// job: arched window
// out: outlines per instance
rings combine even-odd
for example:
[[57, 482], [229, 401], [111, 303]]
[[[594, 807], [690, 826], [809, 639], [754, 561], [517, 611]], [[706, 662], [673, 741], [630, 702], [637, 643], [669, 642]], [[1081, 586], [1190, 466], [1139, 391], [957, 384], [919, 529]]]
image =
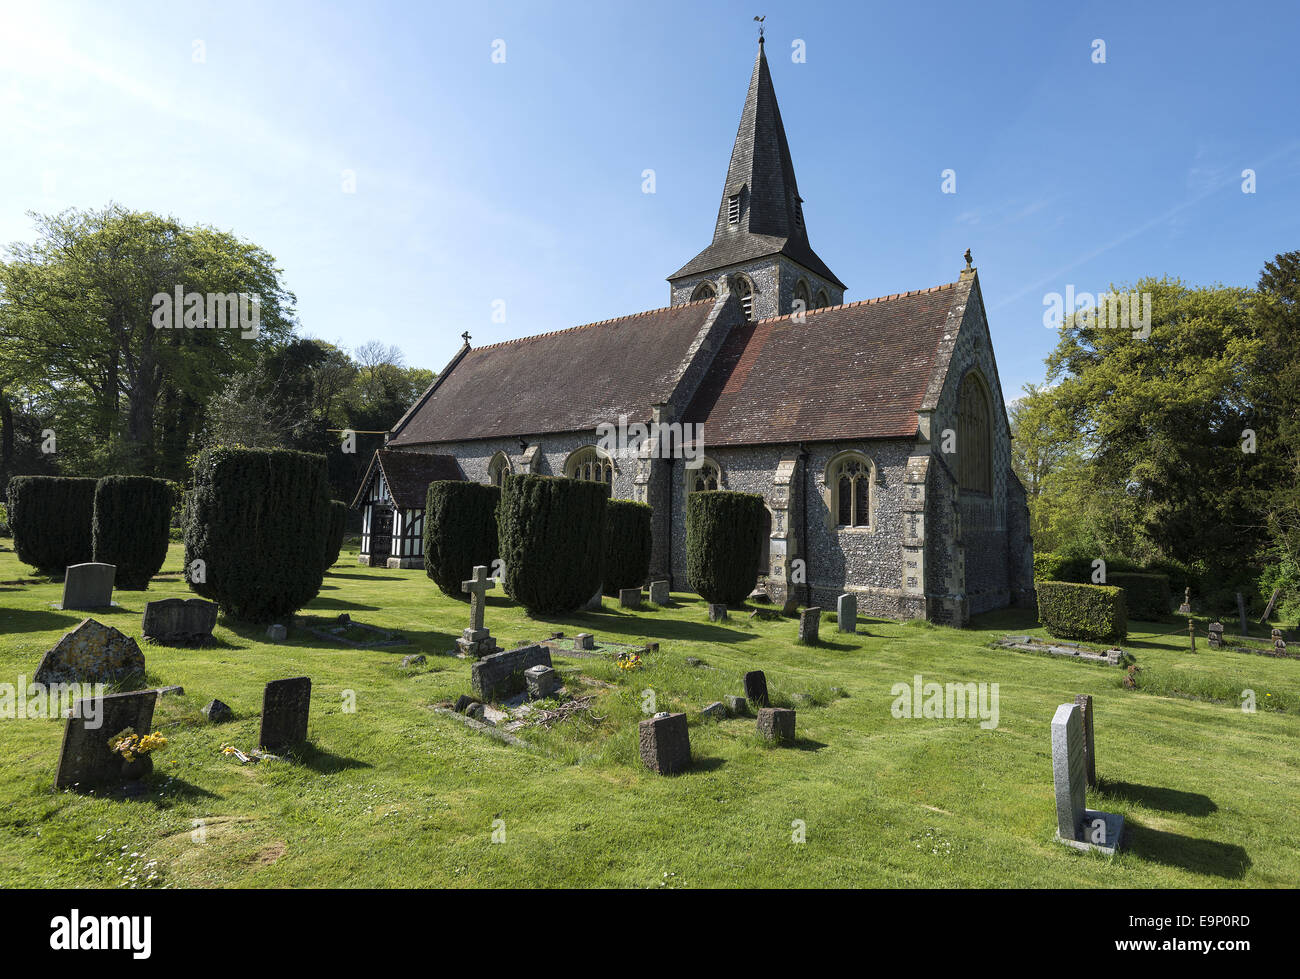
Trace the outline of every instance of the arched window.
[[754, 322], [753, 302], [753, 288], [752, 283], [748, 277], [742, 274], [735, 274], [729, 278], [730, 291], [736, 294], [739, 298], [746, 321]]
[[489, 479], [491, 484], [499, 487], [503, 485], [505, 475], [512, 473], [512, 467], [508, 457], [503, 452], [498, 452], [489, 463]]
[[[800, 279], [796, 285], [794, 292], [794, 311], [797, 312], [801, 309], [805, 311], [813, 308], [808, 285], [805, 280]], [[802, 306], [798, 305], [802, 302]]]
[[977, 372], [971, 371], [963, 380], [959, 395], [957, 440], [959, 485], [961, 490], [987, 494], [992, 493], [991, 436], [989, 401], [986, 387]]
[[830, 306], [830, 299], [827, 291], [823, 289], [818, 291], [816, 299], [816, 308], [824, 308]]
[[721, 486], [720, 466], [708, 459], [703, 459], [698, 467], [685, 467], [685, 476], [687, 493], [719, 490]]
[[848, 453], [832, 462], [827, 478], [831, 499], [831, 509], [838, 527], [869, 527], [871, 523], [871, 490], [873, 474], [873, 466], [869, 459], [858, 453]]
[[714, 298], [717, 296], [717, 289], [715, 285], [712, 281], [706, 280], [697, 285], [691, 297], [691, 302]]
[[565, 464], [565, 473], [567, 477], [586, 481], [602, 483], [612, 488], [613, 472], [613, 464], [610, 459], [600, 454], [594, 446], [586, 446], [575, 451], [568, 458]]

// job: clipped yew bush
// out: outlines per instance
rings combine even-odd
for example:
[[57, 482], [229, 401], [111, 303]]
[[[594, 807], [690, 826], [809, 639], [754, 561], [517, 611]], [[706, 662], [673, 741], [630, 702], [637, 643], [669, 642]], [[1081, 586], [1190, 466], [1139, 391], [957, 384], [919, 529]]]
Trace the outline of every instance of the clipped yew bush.
[[687, 577], [693, 590], [710, 603], [732, 606], [742, 604], [756, 585], [761, 555], [765, 505], [760, 495], [726, 491], [695, 492], [688, 497], [686, 520]]
[[648, 504], [624, 500], [607, 500], [606, 505], [606, 529], [603, 568], [603, 592], [608, 595], [615, 595], [623, 588], [641, 587], [648, 577], [652, 543], [651, 508]]
[[42, 572], [58, 575], [68, 566], [93, 560], [92, 523], [97, 479], [91, 478], [40, 476], [14, 476], [7, 486], [9, 522], [17, 555], [20, 561]]
[[501, 492], [499, 515], [500, 555], [504, 562], [505, 588], [510, 597], [524, 606], [530, 614], [555, 615], [570, 613], [581, 607], [602, 585], [607, 488], [603, 484], [564, 478], [527, 474], [507, 476]]
[[495, 486], [457, 480], [439, 480], [430, 483], [427, 493], [423, 533], [423, 548], [426, 574], [445, 595], [466, 602], [470, 596], [461, 590], [461, 584], [472, 577], [473, 567], [482, 565], [492, 569], [493, 561], [499, 556], [497, 514], [502, 492]]
[[146, 589], [151, 578], [162, 568], [170, 541], [169, 527], [173, 503], [173, 487], [165, 480], [142, 476], [113, 475], [101, 478], [96, 485], [93, 508], [92, 535], [94, 561], [116, 565], [115, 586], [124, 589]]
[[325, 528], [323, 569], [327, 572], [338, 560], [344, 539], [348, 509], [348, 504], [332, 499], [328, 504], [328, 518]]
[[1170, 577], [1164, 574], [1148, 573], [1114, 572], [1107, 575], [1107, 584], [1124, 588], [1127, 611], [1130, 618], [1143, 621], [1160, 622], [1169, 618], [1172, 599]]
[[1050, 635], [1059, 638], [1108, 643], [1118, 642], [1126, 638], [1128, 616], [1124, 590], [1119, 587], [1052, 581], [1041, 581], [1036, 583], [1039, 619]]
[[202, 452], [194, 468], [194, 487], [189, 497], [185, 533], [186, 577], [195, 593], [217, 602], [224, 613], [236, 619], [257, 623], [270, 622], [299, 610], [318, 594], [323, 580], [321, 530], [329, 518], [325, 456], [294, 451], [218, 447]]

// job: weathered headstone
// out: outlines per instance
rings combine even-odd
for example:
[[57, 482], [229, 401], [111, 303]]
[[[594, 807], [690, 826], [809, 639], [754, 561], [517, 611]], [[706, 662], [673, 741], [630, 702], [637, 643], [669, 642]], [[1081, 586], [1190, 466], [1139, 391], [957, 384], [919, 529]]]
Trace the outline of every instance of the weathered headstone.
[[1093, 701], [1091, 695], [1076, 695], [1075, 702], [1080, 709], [1083, 732], [1087, 787], [1095, 789], [1097, 785], [1095, 757], [1095, 739]]
[[551, 696], [558, 686], [558, 674], [552, 667], [541, 664], [527, 668], [524, 672], [524, 676], [528, 698], [534, 700], [543, 699]]
[[77, 701], [66, 723], [55, 781], [56, 788], [76, 787], [85, 789], [122, 780], [123, 758], [108, 748], [108, 741], [129, 727], [138, 734], [150, 732], [157, 695], [156, 689], [135, 692], [106, 695], [88, 703], [89, 698]]
[[650, 582], [649, 591], [649, 601], [658, 606], [666, 606], [670, 600], [670, 587], [668, 579], [658, 579]]
[[639, 722], [639, 745], [640, 757], [648, 769], [667, 776], [689, 768], [690, 760], [689, 736], [686, 715], [682, 713], [668, 713], [664, 712]]
[[146, 602], [141, 629], [145, 639], [161, 644], [198, 645], [210, 640], [217, 621], [219, 607], [216, 603], [197, 598], [187, 599], [170, 598]]
[[471, 579], [462, 582], [462, 591], [470, 595], [470, 625], [456, 642], [462, 653], [470, 658], [479, 658], [499, 652], [499, 648], [484, 624], [484, 617], [486, 602], [486, 592], [494, 588], [496, 584], [488, 573], [489, 569], [485, 566], [474, 566]]
[[1282, 630], [1278, 628], [1271, 629], [1271, 636], [1274, 648], [1277, 653], [1285, 655], [1287, 646], [1283, 636]]
[[304, 676], [272, 681], [265, 686], [258, 746], [276, 754], [306, 742], [311, 690], [311, 679]]
[[116, 567], [105, 563], [90, 562], [66, 567], [61, 610], [87, 610], [111, 607]]
[[1207, 628], [1208, 641], [1210, 648], [1222, 648], [1224, 645], [1224, 625], [1220, 622], [1216, 621], [1209, 624]]
[[230, 707], [218, 699], [214, 699], [200, 710], [210, 723], [220, 723], [233, 719], [233, 712]]
[[729, 713], [735, 716], [744, 716], [747, 712], [747, 702], [745, 696], [731, 695], [725, 695], [723, 701]]
[[1096, 849], [1112, 854], [1119, 844], [1124, 821], [1121, 815], [1094, 811], [1086, 809], [1086, 777], [1085, 740], [1081, 707], [1077, 704], [1063, 704], [1058, 707], [1051, 724], [1054, 787], [1057, 815], [1056, 839], [1078, 849]]
[[588, 633], [578, 633], [574, 639], [575, 649], [582, 650], [590, 650], [594, 649], [594, 636]]
[[765, 674], [761, 671], [750, 671], [744, 675], [744, 690], [747, 701], [757, 707], [769, 707], [769, 697]]
[[641, 590], [639, 586], [632, 588], [625, 588], [619, 589], [619, 599], [620, 607], [634, 609], [639, 608], [641, 604]]
[[267, 638], [273, 642], [279, 642], [287, 640], [287, 627], [282, 624], [273, 624], [268, 627], [266, 634]]
[[849, 592], [839, 596], [837, 600], [837, 627], [839, 632], [846, 633], [856, 633], [857, 605], [857, 597]]
[[819, 641], [819, 628], [822, 609], [818, 607], [810, 607], [800, 611], [798, 639], [800, 643], [815, 644]]
[[728, 610], [726, 605], [721, 603], [708, 603], [708, 619], [715, 622], [728, 620]]
[[722, 702], [714, 702], [705, 706], [701, 711], [701, 716], [707, 719], [722, 720], [726, 718], [727, 714], [726, 708]]
[[759, 710], [757, 717], [757, 731], [763, 739], [770, 742], [785, 743], [793, 743], [795, 739], [795, 729], [796, 713], [794, 709], [765, 707]]
[[131, 676], [144, 674], [145, 666], [144, 657], [136, 641], [112, 627], [87, 618], [42, 656], [33, 677], [35, 683], [47, 686], [58, 683], [118, 683]]
[[529, 668], [540, 665], [552, 667], [550, 651], [542, 645], [531, 644], [512, 650], [489, 654], [471, 665], [471, 684], [474, 694], [483, 701], [493, 702], [521, 691], [523, 685], [522, 676]]

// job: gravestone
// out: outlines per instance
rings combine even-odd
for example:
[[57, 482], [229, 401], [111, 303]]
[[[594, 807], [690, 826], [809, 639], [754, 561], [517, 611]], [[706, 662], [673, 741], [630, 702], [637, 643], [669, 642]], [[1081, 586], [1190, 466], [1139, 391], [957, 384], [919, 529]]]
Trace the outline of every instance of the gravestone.
[[543, 699], [551, 696], [558, 686], [558, 674], [552, 667], [541, 664], [527, 668], [524, 672], [524, 676], [528, 698], [534, 700]]
[[462, 591], [470, 595], [470, 626], [463, 631], [462, 637], [456, 640], [457, 645], [463, 654], [471, 658], [480, 658], [499, 652], [499, 647], [484, 624], [484, 617], [487, 591], [495, 588], [496, 583], [489, 575], [487, 566], [474, 566], [472, 579], [462, 582]]
[[116, 567], [110, 564], [90, 562], [66, 567], [62, 602], [59, 607], [63, 610], [88, 610], [111, 607]]
[[625, 588], [619, 589], [619, 599], [620, 607], [634, 609], [639, 608], [641, 604], [641, 590], [639, 586], [634, 588]]
[[670, 585], [667, 579], [651, 581], [649, 589], [649, 601], [653, 604], [660, 606], [666, 606], [670, 600]]
[[580, 633], [575, 636], [574, 641], [575, 649], [580, 650], [590, 650], [594, 649], [594, 636], [587, 633]]
[[769, 707], [769, 698], [765, 674], [761, 671], [750, 671], [744, 675], [744, 690], [747, 701], [757, 707]]
[[708, 617], [710, 621], [726, 621], [728, 618], [728, 610], [726, 604], [716, 603], [708, 603]]
[[726, 708], [722, 702], [714, 702], [705, 706], [701, 711], [701, 717], [707, 719], [722, 720], [726, 718], [727, 714]]
[[471, 665], [471, 686], [477, 698], [484, 701], [493, 702], [520, 692], [524, 685], [522, 678], [526, 670], [537, 665], [552, 667], [550, 651], [542, 645], [531, 644], [512, 650], [489, 654]]
[[1283, 636], [1282, 630], [1278, 628], [1271, 629], [1271, 637], [1275, 651], [1279, 654], [1285, 655], [1287, 646]]
[[848, 633], [856, 633], [857, 599], [853, 594], [846, 593], [839, 596], [837, 600], [837, 626], [839, 632]]
[[798, 637], [800, 643], [815, 644], [819, 641], [819, 628], [822, 609], [818, 607], [810, 607], [801, 611], [799, 621], [799, 630]]
[[594, 594], [586, 603], [582, 608], [586, 610], [599, 610], [603, 608], [603, 588], [598, 587]]
[[55, 781], [56, 788], [76, 787], [85, 789], [122, 780], [123, 758], [108, 748], [108, 741], [127, 728], [131, 728], [138, 734], [150, 733], [157, 690], [106, 695], [88, 703], [90, 697], [76, 702], [66, 723]]
[[311, 679], [305, 676], [272, 681], [265, 685], [258, 746], [270, 752], [279, 753], [306, 742], [311, 690]]
[[1216, 621], [1210, 623], [1207, 628], [1209, 646], [1212, 648], [1222, 648], [1224, 645], [1224, 625], [1220, 622]]
[[724, 703], [729, 713], [736, 716], [744, 716], [747, 712], [747, 702], [745, 696], [729, 695], [724, 695]]
[[667, 775], [686, 770], [690, 764], [690, 749], [686, 714], [664, 712], [639, 722], [639, 750], [641, 759], [647, 768], [659, 774]]
[[200, 710], [207, 719], [209, 723], [221, 723], [233, 719], [233, 712], [230, 707], [223, 702], [217, 699], [213, 699], [210, 703]]
[[1190, 585], [1184, 589], [1185, 591], [1183, 603], [1179, 606], [1178, 613], [1185, 615], [1192, 615], [1192, 609], [1190, 599]]
[[794, 709], [765, 707], [758, 710], [757, 719], [757, 731], [763, 739], [770, 742], [785, 743], [792, 743], [795, 739], [795, 729], [796, 713]]
[[197, 598], [187, 599], [170, 598], [146, 602], [141, 629], [145, 639], [161, 644], [200, 645], [210, 640], [217, 621], [218, 607], [216, 603]]
[[266, 637], [273, 642], [279, 642], [287, 640], [287, 627], [282, 624], [273, 624], [267, 628]]
[[89, 682], [116, 683], [145, 671], [145, 659], [137, 643], [116, 629], [88, 617], [43, 655], [32, 678], [35, 683], [47, 686], [58, 683]]
[[1095, 739], [1093, 701], [1091, 695], [1076, 695], [1075, 702], [1080, 709], [1083, 731], [1086, 766], [1086, 777], [1087, 787], [1093, 789], [1097, 787], [1095, 756]]
[[1081, 707], [1077, 704], [1061, 704], [1052, 719], [1051, 731], [1054, 786], [1057, 815], [1056, 838], [1063, 843], [1082, 850], [1096, 849], [1105, 853], [1113, 853], [1118, 846], [1122, 835], [1123, 819], [1121, 815], [1086, 809], [1086, 774], [1085, 741]]

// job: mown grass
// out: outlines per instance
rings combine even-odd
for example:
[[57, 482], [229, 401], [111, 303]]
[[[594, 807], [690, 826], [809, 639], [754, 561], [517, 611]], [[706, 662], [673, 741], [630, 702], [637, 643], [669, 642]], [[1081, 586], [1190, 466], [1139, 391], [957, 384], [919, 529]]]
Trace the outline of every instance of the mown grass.
[[[52, 791], [61, 721], [2, 720], [5, 763], [0, 774], [0, 879], [10, 886], [957, 886], [1295, 886], [1300, 880], [1294, 837], [1300, 792], [1300, 662], [1205, 649], [1191, 655], [1175, 624], [1137, 625], [1129, 643], [1146, 676], [1179, 697], [1124, 690], [1118, 669], [989, 647], [1007, 633], [1043, 634], [1022, 611], [982, 615], [969, 630], [862, 619], [859, 635], [840, 634], [826, 621], [818, 647], [797, 645], [794, 619], [708, 621], [702, 602], [682, 593], [665, 609], [605, 610], [534, 621], [498, 593], [491, 596], [486, 622], [503, 645], [583, 630], [613, 641], [658, 641], [643, 670], [625, 674], [607, 660], [556, 658], [572, 689], [599, 691], [590, 716], [520, 732], [537, 750], [502, 745], [433, 712], [431, 706], [469, 690], [469, 663], [444, 655], [467, 620], [467, 606], [442, 596], [420, 572], [360, 568], [345, 554], [306, 615], [348, 613], [359, 622], [403, 631], [411, 646], [360, 651], [294, 635], [284, 645], [264, 642], [263, 630], [220, 621], [212, 648], [189, 650], [144, 646], [151, 683], [184, 685], [185, 696], [160, 700], [155, 723], [169, 738], [148, 796], [137, 800]], [[1127, 849], [1109, 860], [1056, 845], [1049, 730], [1054, 707], [1079, 693], [1094, 694], [1100, 787], [1088, 804], [1126, 816]], [[80, 616], [54, 610], [59, 584], [0, 585], [0, 682], [16, 683]], [[309, 747], [295, 763], [241, 766], [219, 752], [223, 744], [254, 747], [264, 682], [304, 673], [313, 679]], [[975, 720], [894, 719], [891, 688], [917, 674], [929, 681], [999, 683], [1000, 725], [987, 731]], [[798, 744], [774, 749], [757, 740], [752, 718], [701, 722], [698, 708], [740, 688], [745, 670], [765, 669], [775, 701], [798, 708]], [[664, 779], [640, 767], [635, 731], [649, 690], [658, 709], [688, 711], [694, 765], [685, 775]], [[118, 592], [120, 607], [96, 616], [137, 638], [145, 600], [185, 594], [177, 546], [148, 593]], [[234, 707], [236, 721], [209, 727], [198, 709], [215, 696]], [[0, 550], [0, 581], [32, 577], [9, 550]], [[1255, 689], [1260, 711], [1245, 714], [1238, 705], [1243, 688]], [[419, 651], [427, 664], [403, 671], [401, 656]], [[800, 822], [807, 842], [791, 841]]]

